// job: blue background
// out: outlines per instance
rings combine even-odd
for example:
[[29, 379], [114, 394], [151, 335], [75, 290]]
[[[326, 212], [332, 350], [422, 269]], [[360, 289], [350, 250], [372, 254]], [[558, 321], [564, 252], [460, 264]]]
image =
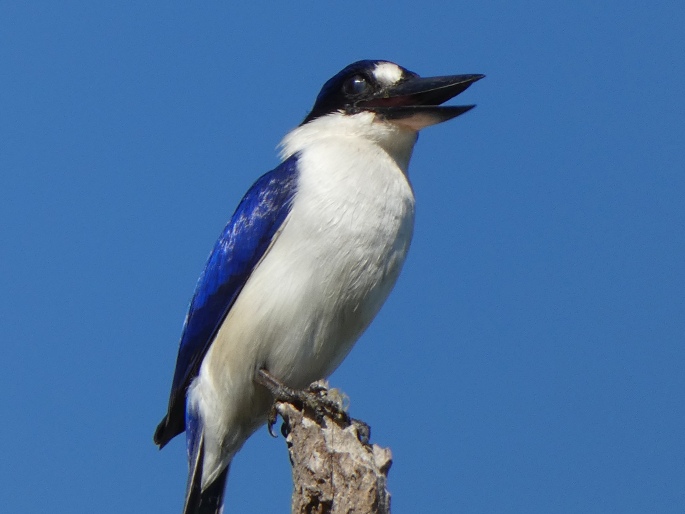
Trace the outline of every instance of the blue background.
[[[474, 112], [422, 133], [410, 170], [417, 198], [416, 234], [404, 272], [384, 309], [331, 381], [351, 396], [351, 413], [373, 425], [373, 441], [392, 448], [395, 459], [389, 482], [395, 514], [426, 512], [682, 512], [685, 508], [685, 150], [685, 39], [683, 2], [498, 1], [350, 2], [3, 2], [0, 6], [0, 325], [2, 340], [0, 366], [0, 504], [6, 513], [180, 513], [187, 473], [182, 439], [159, 452], [152, 443], [153, 430], [165, 411], [184, 311], [210, 248], [249, 184], [278, 163], [274, 147], [305, 116], [323, 82], [347, 64], [360, 58], [389, 59], [423, 75], [484, 73], [488, 76], [453, 103], [478, 103]], [[290, 474], [284, 442], [260, 430], [234, 461], [227, 492], [229, 513], [289, 512]]]

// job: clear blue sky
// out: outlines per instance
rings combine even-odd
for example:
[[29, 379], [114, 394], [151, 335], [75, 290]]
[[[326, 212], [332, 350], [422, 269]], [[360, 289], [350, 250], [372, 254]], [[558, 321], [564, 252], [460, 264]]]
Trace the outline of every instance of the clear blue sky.
[[[186, 478], [184, 444], [179, 438], [160, 453], [152, 443], [152, 431], [164, 413], [185, 309], [210, 248], [245, 190], [259, 175], [278, 164], [274, 146], [305, 116], [323, 82], [345, 65], [360, 58], [387, 58], [423, 75], [486, 73], [458, 102], [479, 104], [473, 112], [422, 133], [410, 170], [418, 202], [415, 238], [403, 275], [381, 314], [331, 380], [351, 396], [351, 414], [372, 424], [374, 442], [391, 447], [396, 460], [389, 476], [394, 512], [531, 513], [683, 512], [685, 503], [685, 8], [682, 2], [454, 2], [351, 2], [3, 2], [0, 6], [0, 326], [2, 332], [0, 502], [5, 513], [180, 513]], [[289, 512], [290, 476], [284, 442], [260, 430], [237, 457], [229, 480], [227, 513]]]

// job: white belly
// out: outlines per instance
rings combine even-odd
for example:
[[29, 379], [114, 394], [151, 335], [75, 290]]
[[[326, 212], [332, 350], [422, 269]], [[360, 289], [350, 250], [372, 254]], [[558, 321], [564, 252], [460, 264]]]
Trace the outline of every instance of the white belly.
[[253, 381], [256, 370], [264, 368], [289, 386], [301, 388], [332, 373], [379, 310], [395, 283], [409, 248], [413, 229], [414, 199], [408, 180], [392, 158], [372, 144], [355, 153], [357, 142], [340, 142], [339, 155], [326, 146], [326, 156], [330, 164], [323, 170], [312, 165], [323, 161], [316, 148], [309, 149], [299, 162], [301, 172], [292, 209], [277, 239], [246, 283], [206, 356], [191, 394], [200, 401], [205, 422], [227, 427], [223, 440], [216, 443], [233, 454], [250, 434], [263, 423], [269, 406], [268, 398], [255, 388]]

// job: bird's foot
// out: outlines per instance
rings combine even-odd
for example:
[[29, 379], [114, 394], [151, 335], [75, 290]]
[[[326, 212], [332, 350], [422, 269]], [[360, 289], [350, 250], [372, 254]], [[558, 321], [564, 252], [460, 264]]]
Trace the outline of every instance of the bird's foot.
[[[310, 386], [308, 390], [299, 390], [291, 388], [282, 383], [265, 370], [258, 370], [255, 381], [269, 390], [275, 400], [267, 419], [269, 433], [275, 437], [273, 429], [278, 413], [276, 409], [276, 402], [290, 403], [310, 413], [318, 423], [322, 423], [324, 418], [328, 418], [345, 425], [355, 422], [356, 427], [361, 428], [359, 422], [352, 420], [344, 409], [344, 397], [339, 394], [332, 394], [322, 382], [316, 382]], [[362, 429], [359, 434], [367, 432]]]

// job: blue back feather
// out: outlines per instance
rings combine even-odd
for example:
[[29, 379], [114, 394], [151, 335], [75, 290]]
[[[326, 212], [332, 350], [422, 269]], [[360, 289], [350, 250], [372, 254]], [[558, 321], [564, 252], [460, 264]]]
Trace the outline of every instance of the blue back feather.
[[167, 417], [160, 426], [155, 439], [162, 445], [182, 431], [185, 425], [185, 398], [188, 386], [197, 375], [202, 361], [228, 312], [254, 269], [271, 243], [274, 236], [289, 213], [296, 187], [297, 171], [297, 156], [292, 156], [273, 170], [260, 177], [246, 193], [215, 245], [200, 277], [185, 320], [177, 358]]

